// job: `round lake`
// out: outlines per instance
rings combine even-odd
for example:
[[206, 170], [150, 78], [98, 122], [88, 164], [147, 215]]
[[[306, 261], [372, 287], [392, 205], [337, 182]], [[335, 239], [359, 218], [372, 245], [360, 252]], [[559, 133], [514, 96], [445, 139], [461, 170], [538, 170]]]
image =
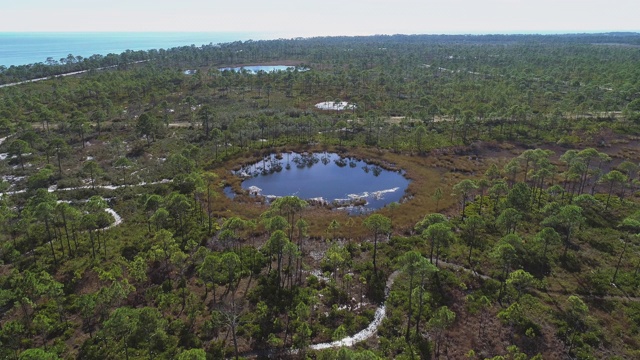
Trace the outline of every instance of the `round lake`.
[[261, 71], [268, 72], [282, 71], [293, 70], [297, 67], [293, 66], [273, 65], [259, 65], [257, 66], [253, 66], [231, 67], [219, 68], [218, 71], [233, 71], [238, 72], [244, 69], [249, 73], [255, 74]]
[[393, 202], [400, 202], [409, 183], [401, 171], [390, 171], [354, 158], [342, 157], [333, 153], [300, 154], [296, 153], [285, 153], [278, 156], [274, 154], [253, 165], [246, 166], [234, 173], [245, 178], [241, 187], [253, 195], [260, 195], [269, 199], [284, 196], [294, 195], [303, 199], [316, 201], [325, 204], [331, 204], [339, 208], [347, 208], [352, 212], [366, 212], [378, 209]]

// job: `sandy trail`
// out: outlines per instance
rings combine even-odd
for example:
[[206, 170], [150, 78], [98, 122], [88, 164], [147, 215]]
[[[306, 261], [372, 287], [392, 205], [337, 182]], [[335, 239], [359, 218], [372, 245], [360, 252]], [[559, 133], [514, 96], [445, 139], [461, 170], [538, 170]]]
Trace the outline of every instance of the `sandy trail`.
[[[343, 346], [350, 347], [358, 343], [368, 339], [374, 335], [386, 316], [386, 305], [383, 303], [376, 311], [373, 321], [363, 330], [352, 336], [347, 337], [340, 340], [326, 343], [322, 343], [311, 345], [309, 349], [318, 350], [343, 347]], [[457, 264], [452, 263], [440, 260], [438, 264], [440, 268], [444, 268], [452, 270], [465, 272], [484, 280], [495, 279], [486, 275], [480, 274], [476, 271]], [[585, 298], [625, 301], [640, 302], [640, 297], [620, 296], [608, 296], [584, 295]], [[385, 301], [388, 296], [391, 288], [400, 271], [394, 271], [387, 281], [385, 289]], [[290, 352], [294, 354], [299, 352], [299, 349], [292, 349]]]
[[105, 211], [113, 216], [114, 220], [114, 223], [104, 228], [103, 230], [107, 230], [117, 226], [121, 224], [123, 221], [122, 217], [118, 214], [111, 208], [106, 208]]
[[[93, 189], [97, 188], [109, 190], [114, 190], [128, 186], [140, 186], [160, 184], [170, 183], [172, 181], [168, 179], [164, 179], [159, 181], [153, 182], [142, 182], [137, 184], [129, 185], [107, 185], [85, 186], [69, 188], [62, 188], [58, 189], [55, 185], [50, 187], [47, 189], [50, 193], [58, 191], [68, 191], [84, 189]], [[107, 230], [115, 227], [121, 225], [124, 219], [113, 209], [111, 208], [105, 208], [105, 212], [111, 214], [114, 219], [114, 223], [100, 230]], [[6, 195], [12, 195], [16, 194], [25, 193], [27, 190], [20, 190], [0, 193], [0, 198]], [[81, 201], [87, 201], [85, 200], [78, 200]], [[1, 141], [5, 139], [0, 139]]]
[[[29, 83], [37, 82], [54, 78], [70, 76], [83, 74], [93, 70], [97, 71], [116, 68], [120, 65], [112, 65], [114, 66], [103, 67], [94, 69], [84, 70], [55, 75], [48, 77], [39, 78], [33, 79], [12, 83], [0, 85], [0, 88], [2, 88], [14, 86]], [[133, 64], [142, 63], [150, 60], [142, 60], [140, 61], [133, 62], [129, 64]]]
[[[350, 347], [358, 343], [368, 339], [374, 335], [386, 316], [386, 306], [384, 303], [378, 307], [375, 313], [373, 321], [363, 330], [353, 335], [340, 340], [327, 343], [322, 343], [311, 345], [310, 348], [314, 350], [319, 350], [331, 348], [337, 348], [345, 346]], [[391, 274], [386, 283], [385, 290], [385, 301], [388, 296], [391, 288], [400, 271], [396, 271]]]
[[[363, 330], [351, 336], [336, 341], [311, 345], [310, 348], [314, 350], [320, 350], [332, 348], [337, 348], [345, 346], [350, 347], [358, 343], [366, 340], [372, 337], [377, 331], [377, 330], [386, 316], [386, 304], [382, 303], [377, 309], [372, 322]], [[488, 276], [479, 274], [475, 271], [456, 264], [450, 263], [443, 261], [439, 261], [439, 265], [443, 268], [448, 268], [467, 272], [483, 279], [491, 279]], [[399, 269], [390, 275], [386, 283], [385, 290], [385, 301], [388, 296], [391, 288], [400, 272]], [[296, 348], [293, 352], [298, 352]]]

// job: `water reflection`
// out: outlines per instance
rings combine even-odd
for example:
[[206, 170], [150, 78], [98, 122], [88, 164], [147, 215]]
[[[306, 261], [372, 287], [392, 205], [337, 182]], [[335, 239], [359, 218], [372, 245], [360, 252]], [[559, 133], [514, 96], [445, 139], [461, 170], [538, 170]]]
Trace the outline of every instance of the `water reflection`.
[[235, 174], [245, 179], [242, 183], [242, 188], [252, 195], [272, 199], [282, 196], [295, 195], [315, 203], [329, 206], [339, 209], [346, 209], [353, 213], [373, 211], [393, 202], [400, 202], [409, 183], [402, 171], [391, 171], [352, 157], [342, 157], [334, 153], [285, 153], [268, 155], [260, 161], [237, 170]]
[[224, 194], [231, 199], [234, 199], [236, 196], [236, 194], [233, 190], [231, 186], [224, 186], [223, 191]]
[[299, 71], [306, 71], [306, 68], [298, 68], [294, 66], [274, 65], [260, 65], [258, 66], [253, 66], [231, 67], [226, 67], [217, 69], [220, 71], [232, 71], [239, 72], [245, 70], [247, 73], [256, 74], [262, 71], [269, 73], [269, 72], [284, 71], [292, 71], [297, 69]]

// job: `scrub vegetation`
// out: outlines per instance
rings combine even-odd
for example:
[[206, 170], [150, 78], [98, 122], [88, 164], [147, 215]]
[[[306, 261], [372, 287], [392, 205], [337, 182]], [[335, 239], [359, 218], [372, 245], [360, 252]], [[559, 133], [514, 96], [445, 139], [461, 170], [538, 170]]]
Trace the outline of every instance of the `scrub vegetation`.
[[[0, 121], [0, 359], [216, 359], [220, 358], [401, 359], [630, 359], [640, 357], [640, 66], [640, 34], [613, 33], [588, 35], [390, 36], [319, 38], [245, 42], [67, 58], [47, 64], [0, 68]], [[402, 169], [411, 181], [403, 199], [373, 213], [356, 216], [292, 196], [270, 200], [244, 192], [234, 171], [268, 156], [269, 154], [336, 152], [389, 169]], [[219, 71], [224, 67], [244, 65], [289, 65], [290, 70], [273, 72]], [[342, 110], [323, 110], [314, 106], [321, 102], [348, 103]], [[232, 199], [224, 195], [229, 186], [237, 195]], [[14, 84], [43, 76], [51, 79]], [[74, 76], [54, 76], [87, 70]]]

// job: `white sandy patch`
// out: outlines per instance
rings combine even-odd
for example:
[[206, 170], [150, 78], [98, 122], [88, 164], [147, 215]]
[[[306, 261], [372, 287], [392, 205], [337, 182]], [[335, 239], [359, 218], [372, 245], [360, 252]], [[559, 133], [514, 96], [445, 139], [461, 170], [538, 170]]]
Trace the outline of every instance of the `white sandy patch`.
[[332, 110], [336, 111], [351, 110], [356, 108], [356, 104], [351, 104], [347, 102], [336, 102], [330, 101], [326, 102], [316, 103], [315, 107], [321, 110]]
[[369, 324], [367, 328], [352, 336], [344, 338], [340, 340], [329, 343], [323, 343], [312, 345], [309, 347], [314, 350], [321, 350], [331, 348], [345, 347], [350, 347], [373, 336], [379, 326], [386, 315], [386, 305], [381, 305], [376, 311], [374, 316], [374, 320]]
[[368, 198], [372, 198], [376, 200], [380, 200], [383, 199], [385, 194], [389, 193], [393, 193], [399, 190], [399, 187], [388, 189], [370, 192], [365, 191], [365, 192], [358, 194], [348, 194], [346, 199], [334, 199], [334, 202], [341, 203], [347, 203], [352, 201], [361, 200], [365, 200]]
[[106, 208], [105, 211], [113, 216], [114, 220], [114, 223], [103, 229], [106, 230], [107, 230], [112, 228], [121, 224], [123, 220], [121, 216], [115, 212], [112, 208]]
[[308, 199], [309, 201], [317, 203], [323, 205], [327, 205], [330, 203], [322, 197], [314, 197], [316, 198], [312, 198]]
[[326, 281], [324, 282], [328, 282], [331, 280], [323, 274], [320, 270], [316, 269], [309, 272], [309, 274], [314, 276], [319, 280]]
[[386, 194], [389, 193], [393, 193], [399, 190], [400, 189], [399, 187], [395, 187], [395, 188], [377, 191], [372, 192], [371, 195], [374, 199], [379, 200], [383, 198], [385, 193]]
[[12, 184], [14, 184], [27, 178], [26, 177], [26, 176], [5, 175], [3, 175], [2, 178], [3, 181], [6, 181]]
[[[94, 188], [98, 189], [113, 190], [126, 187], [151, 185], [164, 184], [172, 182], [172, 180], [168, 179], [163, 179], [163, 180], [152, 182], [146, 183], [148, 182], [142, 182], [137, 184], [127, 185], [99, 185], [93, 186], [89, 185], [77, 187], [65, 188], [57, 188], [56, 186], [52, 186], [49, 188], [49, 192], [58, 191], [66, 191], [94, 189]], [[91, 180], [85, 180], [86, 182]]]

